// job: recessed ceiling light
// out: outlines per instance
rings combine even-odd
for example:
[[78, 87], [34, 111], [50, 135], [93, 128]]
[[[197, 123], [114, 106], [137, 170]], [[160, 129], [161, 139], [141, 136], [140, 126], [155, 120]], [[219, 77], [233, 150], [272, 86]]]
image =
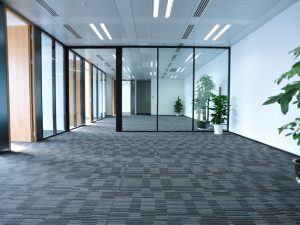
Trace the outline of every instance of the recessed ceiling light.
[[216, 24], [212, 29], [206, 36], [204, 39], [205, 41], [209, 39], [216, 31], [220, 26], [219, 24]]
[[172, 9], [174, 0], [168, 0], [168, 2], [166, 10], [165, 18], [169, 18], [171, 14]]
[[191, 53], [185, 61], [186, 62], [190, 60], [193, 55], [193, 53]]
[[101, 23], [100, 25], [103, 30], [109, 39], [112, 40], [112, 38], [106, 27], [104, 23]]
[[151, 65], [151, 69], [153, 66], [153, 61], [151, 61], [151, 64], [150, 62]]
[[181, 72], [185, 71], [186, 68], [185, 67], [181, 69], [183, 70], [179, 71]]
[[116, 60], [116, 55], [114, 54], [113, 55], [113, 56]]
[[157, 18], [159, 13], [159, 0], [153, 0], [153, 18]]
[[198, 53], [195, 57], [196, 60], [199, 56], [201, 54], [199, 53]]
[[157, 66], [157, 60], [156, 62], [156, 68]]
[[178, 72], [183, 68], [180, 67], [175, 71]]
[[152, 76], [152, 72], [150, 72], [150, 76]]
[[213, 41], [215, 41], [224, 33], [232, 26], [228, 24], [213, 38]]
[[96, 27], [93, 23], [88, 24], [90, 25], [90, 26], [99, 38], [99, 39], [103, 40], [103, 37], [102, 36]]
[[123, 63], [125, 61], [123, 57], [122, 58]]
[[132, 74], [132, 78], [135, 78], [134, 74], [133, 76]]
[[128, 72], [132, 73], [131, 72], [131, 71], [129, 67], [127, 67]]

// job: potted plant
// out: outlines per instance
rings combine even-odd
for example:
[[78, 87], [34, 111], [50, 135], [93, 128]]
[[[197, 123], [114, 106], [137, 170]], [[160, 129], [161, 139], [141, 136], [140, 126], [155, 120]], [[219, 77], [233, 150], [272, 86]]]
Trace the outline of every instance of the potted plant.
[[215, 89], [215, 84], [210, 76], [206, 74], [201, 77], [196, 83], [195, 95], [194, 104], [194, 109], [197, 115], [196, 123], [198, 128], [202, 128], [206, 129], [208, 127], [209, 123], [207, 116], [207, 112], [206, 107], [212, 91]]
[[[295, 105], [299, 110], [300, 108], [300, 61], [296, 61], [289, 71], [281, 75], [275, 82], [280, 85], [282, 81], [287, 81], [293, 78], [293, 81], [288, 83], [283, 87], [281, 88], [282, 92], [277, 95], [269, 97], [268, 100], [262, 104], [265, 105], [277, 103], [280, 105], [282, 114], [286, 114], [289, 110], [289, 105]], [[297, 145], [300, 145], [300, 117], [296, 117], [293, 121], [278, 128], [279, 134], [287, 130], [286, 136], [292, 136], [295, 141], [297, 141]], [[300, 158], [292, 160], [295, 165], [296, 179], [300, 184]], [[295, 61], [300, 55], [300, 46], [289, 53], [294, 53]]]
[[213, 123], [214, 127], [214, 133], [217, 134], [222, 134], [223, 132], [223, 124], [227, 119], [228, 101], [228, 96], [224, 95], [219, 95], [211, 94], [211, 100], [213, 104], [213, 107], [209, 108], [212, 110], [211, 117], [212, 117], [211, 122]]
[[174, 106], [174, 109], [176, 116], [179, 116], [181, 111], [182, 111], [183, 107], [182, 101], [179, 97], [178, 95], [177, 101], [176, 99]]

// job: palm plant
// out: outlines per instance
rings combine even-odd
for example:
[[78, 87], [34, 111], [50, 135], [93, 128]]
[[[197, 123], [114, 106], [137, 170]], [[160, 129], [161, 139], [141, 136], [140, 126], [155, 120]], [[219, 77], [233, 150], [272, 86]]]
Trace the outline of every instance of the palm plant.
[[212, 117], [211, 122], [218, 125], [222, 124], [227, 120], [228, 104], [228, 96], [224, 95], [219, 95], [211, 94], [211, 100], [213, 104], [213, 107], [209, 108], [212, 110], [211, 117]]
[[[195, 97], [194, 102], [194, 108], [196, 112], [198, 121], [203, 120], [201, 121], [207, 122], [206, 111], [206, 105], [208, 100], [209, 100], [211, 93], [215, 88], [215, 84], [213, 81], [211, 76], [207, 75], [203, 75], [196, 83]], [[201, 116], [202, 114], [202, 118]]]
[[174, 106], [174, 110], [176, 113], [180, 113], [182, 111], [183, 107], [182, 101], [179, 97], [178, 95], [178, 98], [175, 102]]
[[[300, 74], [300, 61], [296, 61], [292, 67], [289, 71], [281, 75], [275, 82], [280, 85], [282, 81], [286, 81], [291, 79], [295, 79], [294, 81], [287, 84], [281, 88], [282, 92], [277, 95], [269, 97], [268, 100], [263, 103], [263, 105], [273, 104], [276, 103], [280, 104], [282, 114], [286, 114], [289, 110], [290, 103], [292, 105], [296, 105], [297, 108], [300, 109], [300, 78], [299, 80]], [[292, 136], [294, 140], [296, 140], [298, 145], [300, 145], [300, 117], [296, 117], [293, 121], [278, 128], [280, 135], [284, 131], [288, 131], [287, 136]], [[296, 60], [300, 55], [300, 46], [289, 53], [294, 54]]]

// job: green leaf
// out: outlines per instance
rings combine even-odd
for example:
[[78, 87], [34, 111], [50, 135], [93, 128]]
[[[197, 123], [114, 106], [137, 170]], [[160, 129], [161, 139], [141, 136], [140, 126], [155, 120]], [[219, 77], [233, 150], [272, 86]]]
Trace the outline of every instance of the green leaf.
[[296, 63], [291, 67], [298, 73], [296, 74], [300, 75], [300, 61]]
[[266, 105], [275, 103], [279, 101], [283, 95], [283, 93], [280, 94], [275, 96], [268, 97], [270, 98], [262, 104], [265, 105]]

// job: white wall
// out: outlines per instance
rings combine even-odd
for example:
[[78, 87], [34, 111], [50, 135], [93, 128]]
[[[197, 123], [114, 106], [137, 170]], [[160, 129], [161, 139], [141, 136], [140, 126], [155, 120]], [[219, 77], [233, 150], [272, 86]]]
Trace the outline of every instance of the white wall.
[[125, 115], [130, 115], [131, 113], [131, 81], [122, 81], [122, 114]]
[[[262, 106], [262, 103], [270, 96], [279, 93], [280, 89], [274, 82], [281, 74], [289, 70], [294, 61], [292, 56], [287, 54], [289, 51], [300, 45], [300, 3], [299, 1], [290, 7], [232, 47], [231, 74], [231, 106], [230, 131], [270, 145], [298, 155], [300, 154], [300, 149], [292, 138], [278, 134], [277, 128], [284, 124], [289, 122], [299, 115], [299, 111], [294, 108], [285, 116], [281, 114], [279, 105]], [[252, 149], [257, 151], [258, 149]]]
[[107, 79], [106, 82], [106, 113], [108, 116], [112, 116], [112, 99], [113, 95], [112, 94], [112, 89], [113, 81], [111, 77], [112, 76], [107, 76], [106, 79]]
[[[222, 94], [227, 95], [228, 93], [228, 51], [225, 51], [219, 55], [218, 56], [207, 63], [200, 68], [196, 70], [195, 75], [195, 83], [197, 82], [199, 78], [206, 74], [212, 77], [212, 79], [216, 85], [216, 88], [214, 92], [217, 94], [218, 92], [218, 88], [221, 87], [222, 89]], [[186, 100], [184, 106], [185, 110], [184, 113], [185, 116], [192, 118], [192, 103], [193, 95], [192, 86], [193, 80], [192, 75], [191, 75], [184, 79], [184, 97]], [[197, 65], [197, 60], [196, 63]]]
[[[183, 103], [183, 105], [185, 104], [184, 93], [184, 84], [183, 80], [173, 79], [159, 79], [159, 100], [158, 98], [159, 104], [159, 115], [175, 115], [174, 108], [175, 101], [177, 100], [178, 96], [180, 97]], [[151, 79], [151, 112], [152, 116], [157, 114], [157, 110], [156, 106], [157, 102], [157, 88], [156, 79]], [[182, 112], [183, 114], [184, 110], [184, 108]]]

